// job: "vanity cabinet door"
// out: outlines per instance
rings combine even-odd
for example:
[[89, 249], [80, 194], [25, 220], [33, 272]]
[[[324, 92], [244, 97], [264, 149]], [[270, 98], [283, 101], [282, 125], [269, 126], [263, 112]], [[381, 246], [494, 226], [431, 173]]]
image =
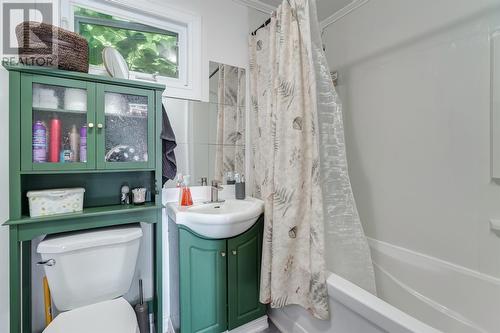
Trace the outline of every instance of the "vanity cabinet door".
[[95, 169], [95, 153], [94, 149], [95, 131], [95, 84], [90, 82], [26, 74], [22, 74], [20, 104], [21, 110], [21, 170], [26, 171], [50, 171]]
[[155, 142], [154, 138], [155, 106], [154, 91], [144, 89], [132, 88], [102, 84], [98, 84], [97, 89], [97, 118], [96, 122], [97, 140], [97, 168], [102, 169], [152, 169], [155, 165]]
[[228, 240], [228, 329], [230, 330], [261, 317], [266, 314], [266, 309], [265, 305], [259, 302], [261, 259], [263, 225], [262, 217], [251, 229], [243, 234]]
[[186, 333], [202, 332], [207, 333], [217, 333], [227, 331], [227, 286], [226, 282], [227, 270], [227, 257], [226, 240], [209, 240], [200, 238], [185, 230], [180, 228], [179, 233], [180, 268], [180, 298], [181, 332]]

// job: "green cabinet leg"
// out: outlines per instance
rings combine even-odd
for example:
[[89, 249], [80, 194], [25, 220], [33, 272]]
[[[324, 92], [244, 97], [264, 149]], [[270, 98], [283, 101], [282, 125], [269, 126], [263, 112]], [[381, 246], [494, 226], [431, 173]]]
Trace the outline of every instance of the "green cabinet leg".
[[156, 249], [155, 254], [155, 275], [156, 297], [155, 296], [156, 303], [155, 319], [156, 321], [156, 332], [163, 333], [163, 302], [162, 273], [162, 259], [163, 261], [162, 252], [162, 225], [161, 221], [152, 226], [155, 231], [155, 245]]
[[21, 277], [21, 264], [20, 243], [18, 242], [17, 231], [17, 227], [10, 227], [9, 231], [10, 235], [9, 240], [9, 272], [10, 304], [10, 333], [17, 333], [21, 332], [21, 287], [20, 283]]
[[26, 333], [31, 333], [32, 322], [31, 319], [32, 306], [31, 279], [31, 241], [22, 241], [21, 244], [21, 258], [22, 263], [21, 280], [22, 290], [21, 288], [22, 302], [21, 306], [22, 312], [22, 331]]

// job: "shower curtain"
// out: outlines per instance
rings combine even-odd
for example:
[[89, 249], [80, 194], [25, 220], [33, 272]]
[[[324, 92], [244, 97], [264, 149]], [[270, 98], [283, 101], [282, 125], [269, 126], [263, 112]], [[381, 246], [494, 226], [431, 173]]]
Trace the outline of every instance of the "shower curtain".
[[245, 83], [246, 77], [244, 69], [238, 67], [220, 64], [218, 74], [218, 93], [217, 116], [217, 143], [215, 155], [215, 166], [214, 179], [223, 180], [226, 173], [229, 172], [237, 173], [241, 175], [245, 173], [245, 155], [243, 142], [245, 141], [245, 101], [246, 87]]
[[273, 15], [271, 23], [250, 38], [250, 71], [252, 170], [254, 196], [262, 198], [265, 203], [265, 219], [260, 298], [263, 303], [270, 303], [271, 307], [282, 307], [289, 304], [301, 305], [317, 318], [328, 319], [329, 313], [326, 280], [326, 269], [333, 271], [371, 292], [375, 292], [374, 274], [368, 245], [357, 212], [347, 170], [341, 105], [330, 78], [329, 69], [323, 51], [316, 13], [316, 3], [312, 0], [285, 0]]

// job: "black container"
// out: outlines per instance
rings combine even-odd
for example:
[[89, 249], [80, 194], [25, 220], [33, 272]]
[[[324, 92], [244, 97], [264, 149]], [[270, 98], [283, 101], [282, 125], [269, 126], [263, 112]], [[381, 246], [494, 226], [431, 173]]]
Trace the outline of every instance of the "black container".
[[235, 183], [235, 198], [239, 200], [244, 200], [246, 196], [245, 189], [245, 182], [241, 182], [239, 183]]

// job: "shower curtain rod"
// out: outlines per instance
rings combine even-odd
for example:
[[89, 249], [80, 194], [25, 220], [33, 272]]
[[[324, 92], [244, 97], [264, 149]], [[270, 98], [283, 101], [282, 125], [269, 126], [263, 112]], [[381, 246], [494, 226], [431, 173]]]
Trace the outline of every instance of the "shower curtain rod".
[[209, 75], [209, 79], [210, 79], [219, 71], [220, 67], [216, 67], [218, 68], [213, 71], [215, 72], [213, 72]]
[[259, 30], [265, 27], [271, 22], [271, 18], [270, 18], [267, 20], [260, 26], [254, 31], [250, 34], [253, 36], [255, 36], [258, 30]]

